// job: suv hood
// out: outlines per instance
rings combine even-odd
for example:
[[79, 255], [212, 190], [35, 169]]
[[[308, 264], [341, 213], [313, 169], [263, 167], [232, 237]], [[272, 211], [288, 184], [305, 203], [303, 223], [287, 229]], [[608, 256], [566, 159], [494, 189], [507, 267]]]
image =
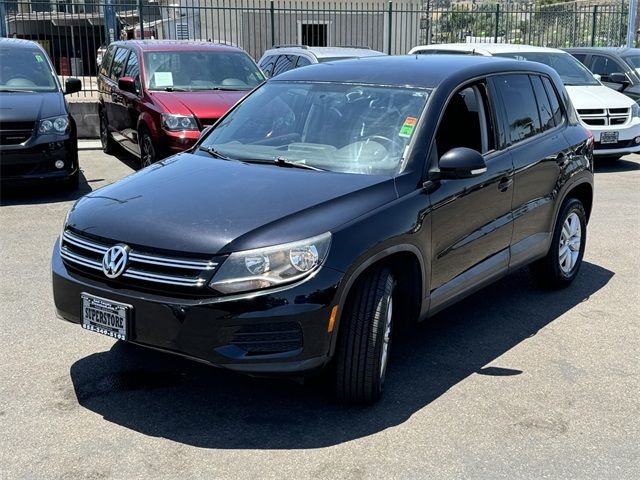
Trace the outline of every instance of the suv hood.
[[576, 109], [593, 109], [616, 108], [630, 108], [634, 101], [625, 95], [608, 87], [600, 85], [592, 86], [566, 86], [567, 91], [573, 104]]
[[0, 122], [26, 122], [33, 121], [66, 113], [63, 96], [60, 92], [51, 92], [39, 93], [0, 93]]
[[77, 230], [113, 241], [156, 249], [211, 255], [267, 246], [303, 239], [328, 231], [397, 198], [393, 178], [315, 171], [221, 160], [194, 154], [184, 153], [155, 164], [116, 183], [93, 192], [79, 200], [69, 214], [68, 225]]
[[168, 113], [184, 115], [193, 115], [200, 119], [210, 120], [219, 118], [227, 112], [232, 106], [249, 93], [249, 91], [211, 91], [189, 92], [172, 92], [154, 91], [149, 93], [163, 105]]

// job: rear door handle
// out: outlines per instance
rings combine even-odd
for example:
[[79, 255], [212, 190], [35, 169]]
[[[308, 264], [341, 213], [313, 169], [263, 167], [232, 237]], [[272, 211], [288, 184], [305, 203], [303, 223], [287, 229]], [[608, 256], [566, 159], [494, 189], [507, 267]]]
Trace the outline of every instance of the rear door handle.
[[513, 183], [513, 179], [508, 177], [503, 177], [500, 181], [498, 185], [498, 189], [502, 192], [506, 192], [510, 187]]

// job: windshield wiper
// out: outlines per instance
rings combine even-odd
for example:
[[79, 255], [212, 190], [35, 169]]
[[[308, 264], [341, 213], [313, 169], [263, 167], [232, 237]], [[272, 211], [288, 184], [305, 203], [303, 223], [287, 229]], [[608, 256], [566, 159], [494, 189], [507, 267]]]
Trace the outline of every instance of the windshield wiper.
[[0, 88], [0, 93], [37, 93], [33, 90], [17, 89], [14, 89]]
[[169, 87], [164, 88], [164, 91], [171, 92], [186, 92], [190, 90], [178, 87], [173, 87], [169, 86]]
[[279, 156], [274, 161], [275, 165], [286, 168], [299, 168], [303, 169], [319, 171], [323, 171], [324, 169], [310, 165], [301, 163], [291, 162], [287, 158]]
[[224, 160], [231, 161], [235, 161], [235, 159], [233, 159], [219, 152], [219, 151], [212, 147], [211, 147], [202, 146], [198, 149], [207, 153], [214, 157]]

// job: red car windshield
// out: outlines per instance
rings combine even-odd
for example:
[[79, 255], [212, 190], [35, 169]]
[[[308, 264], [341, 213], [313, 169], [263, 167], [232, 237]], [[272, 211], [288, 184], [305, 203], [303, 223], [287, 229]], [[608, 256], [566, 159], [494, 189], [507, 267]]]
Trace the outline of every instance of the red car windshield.
[[264, 77], [253, 61], [245, 54], [241, 52], [225, 52], [210, 50], [198, 51], [176, 51], [148, 52], [144, 53], [144, 58], [146, 77], [146, 85], [149, 90], [182, 91], [228, 90], [250, 90], [263, 82]]

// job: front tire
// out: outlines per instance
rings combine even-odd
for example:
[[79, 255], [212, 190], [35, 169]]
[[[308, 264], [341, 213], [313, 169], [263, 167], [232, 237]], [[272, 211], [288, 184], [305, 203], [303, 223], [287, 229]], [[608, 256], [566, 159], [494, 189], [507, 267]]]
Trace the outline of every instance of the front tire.
[[534, 263], [529, 268], [536, 283], [542, 286], [552, 288], [565, 288], [574, 280], [578, 273], [582, 262], [586, 241], [587, 226], [585, 210], [581, 202], [575, 198], [569, 198], [562, 207], [555, 226], [551, 244], [548, 254], [542, 259]]
[[377, 268], [358, 281], [347, 302], [341, 324], [336, 357], [336, 394], [339, 400], [356, 403], [373, 403], [379, 399], [383, 391], [393, 329], [393, 292], [395, 285], [395, 279], [388, 268]]
[[145, 128], [140, 130], [139, 137], [139, 142], [140, 153], [141, 167], [144, 168], [156, 162], [157, 158], [155, 148], [151, 137], [147, 129]]
[[99, 116], [100, 122], [100, 138], [103, 151], [106, 154], [113, 154], [116, 148], [116, 144], [111, 135], [109, 131], [107, 118], [105, 112], [101, 111]]

